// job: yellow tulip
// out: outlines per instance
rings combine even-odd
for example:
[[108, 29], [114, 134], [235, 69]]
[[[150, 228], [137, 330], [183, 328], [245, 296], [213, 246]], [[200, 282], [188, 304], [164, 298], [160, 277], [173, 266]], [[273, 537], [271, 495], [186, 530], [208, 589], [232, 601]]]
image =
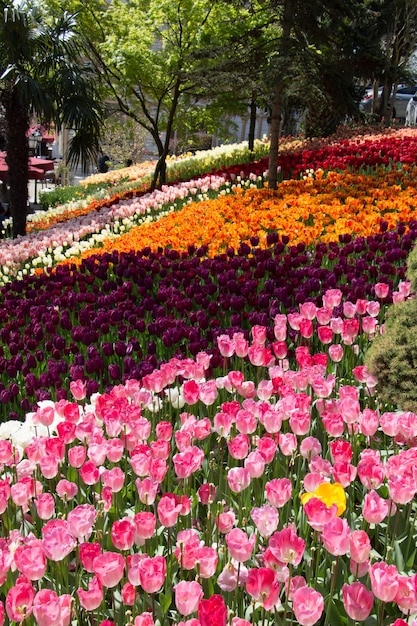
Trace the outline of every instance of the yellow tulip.
[[324, 482], [317, 487], [314, 492], [307, 492], [301, 495], [301, 499], [303, 506], [312, 498], [319, 498], [328, 508], [335, 504], [337, 505], [337, 516], [341, 516], [346, 508], [346, 495], [342, 485], [339, 483], [330, 483]]

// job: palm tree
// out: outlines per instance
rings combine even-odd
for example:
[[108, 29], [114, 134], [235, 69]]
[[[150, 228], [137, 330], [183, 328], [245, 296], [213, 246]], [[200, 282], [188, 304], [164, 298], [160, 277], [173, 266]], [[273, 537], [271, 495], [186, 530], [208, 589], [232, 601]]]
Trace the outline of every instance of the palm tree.
[[102, 116], [102, 108], [97, 85], [97, 78], [87, 64], [82, 62], [82, 42], [76, 31], [76, 15], [62, 14], [55, 19], [27, 0], [0, 0], [0, 51], [0, 103], [4, 108], [6, 135], [7, 162], [9, 170], [10, 208], [13, 224], [13, 237], [25, 235], [28, 194], [28, 165], [29, 157], [28, 134], [32, 115], [43, 122], [52, 121], [58, 131], [64, 128], [72, 129], [74, 133], [70, 143], [67, 157], [70, 164], [77, 165], [80, 161], [84, 166], [97, 156]]

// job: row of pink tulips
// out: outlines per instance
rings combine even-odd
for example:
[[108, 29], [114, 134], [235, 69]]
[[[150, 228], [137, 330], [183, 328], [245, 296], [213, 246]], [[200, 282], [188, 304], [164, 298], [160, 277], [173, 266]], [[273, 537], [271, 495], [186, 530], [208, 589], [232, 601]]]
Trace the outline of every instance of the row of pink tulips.
[[[251, 342], [238, 334], [217, 339], [224, 358], [224, 374], [215, 378], [209, 376], [210, 356], [202, 351], [195, 359], [172, 359], [140, 381], [129, 381], [87, 401], [82, 381], [71, 383], [74, 401], [45, 402], [22, 424], [11, 423], [0, 425], [0, 460], [3, 470], [0, 491], [3, 537], [0, 543], [0, 579], [5, 602], [0, 604], [1, 621], [57, 626], [75, 624], [121, 624], [186, 623], [190, 626], [224, 626], [229, 619], [234, 626], [294, 619], [303, 626], [373, 619], [380, 625], [417, 614], [417, 577], [414, 565], [417, 479], [416, 458], [417, 415], [380, 408], [374, 380], [363, 365], [361, 352], [378, 329], [378, 302], [344, 303], [345, 316], [338, 316], [342, 292], [335, 290], [324, 293], [322, 308], [305, 303], [296, 314], [276, 316], [273, 343], [268, 342], [265, 327], [252, 327]], [[322, 341], [324, 350], [313, 354], [309, 348], [310, 328], [317, 334], [330, 327], [333, 342]], [[338, 376], [338, 365], [349, 356], [351, 367], [350, 378]], [[397, 299], [409, 297], [409, 283], [401, 283]], [[383, 284], [375, 288], [382, 300], [387, 293]], [[377, 320], [365, 330], [364, 319]]]

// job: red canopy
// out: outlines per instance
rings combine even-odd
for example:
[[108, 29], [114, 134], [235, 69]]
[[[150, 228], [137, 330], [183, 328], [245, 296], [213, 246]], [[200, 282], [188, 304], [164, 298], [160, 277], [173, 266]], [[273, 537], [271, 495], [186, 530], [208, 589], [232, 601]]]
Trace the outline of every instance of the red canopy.
[[[29, 169], [28, 171], [30, 180], [43, 180], [47, 171], [54, 171], [54, 161], [52, 160], [33, 157], [29, 157]], [[4, 152], [0, 152], [0, 180], [6, 182], [8, 177], [8, 166], [5, 159], [7, 154]]]
[[7, 180], [8, 174], [8, 167], [5, 162], [1, 162], [0, 160], [0, 180], [4, 182], [8, 181]]
[[29, 160], [29, 168], [42, 169], [44, 172], [49, 171], [53, 171], [54, 169], [54, 162], [53, 160], [34, 157], [30, 157]]

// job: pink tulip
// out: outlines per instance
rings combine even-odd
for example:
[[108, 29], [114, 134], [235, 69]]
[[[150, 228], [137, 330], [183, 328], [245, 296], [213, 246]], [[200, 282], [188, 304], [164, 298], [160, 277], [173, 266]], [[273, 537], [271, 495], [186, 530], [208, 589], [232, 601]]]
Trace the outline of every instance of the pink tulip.
[[379, 524], [390, 514], [390, 502], [384, 499], [375, 491], [372, 490], [365, 494], [363, 506], [363, 517], [368, 523]]
[[324, 344], [329, 344], [332, 342], [333, 336], [333, 332], [330, 326], [324, 325], [323, 326], [319, 326], [317, 329], [317, 334], [320, 341]]
[[385, 470], [383, 464], [378, 459], [365, 457], [359, 461], [357, 466], [358, 476], [362, 484], [368, 489], [378, 489], [382, 484], [385, 478]]
[[127, 556], [128, 578], [129, 582], [135, 587], [140, 586], [140, 572], [139, 567], [140, 563], [143, 559], [148, 558], [147, 554], [140, 553], [136, 553]]
[[[362, 318], [362, 329], [363, 333], [367, 334], [372, 336], [375, 335], [377, 329], [378, 321], [375, 316], [378, 314], [377, 307], [373, 307], [369, 309], [370, 315]], [[379, 309], [379, 304], [378, 308]]]
[[68, 450], [68, 460], [71, 466], [75, 468], [80, 468], [83, 464], [86, 458], [86, 447], [79, 445], [72, 447]]
[[384, 602], [391, 602], [394, 600], [399, 588], [398, 571], [395, 565], [389, 565], [384, 562], [377, 562], [370, 566], [370, 572], [371, 587], [373, 592], [376, 597]]
[[251, 626], [251, 622], [242, 618], [237, 617], [233, 617], [231, 622], [231, 626]]
[[230, 490], [235, 493], [239, 493], [249, 487], [251, 479], [250, 474], [247, 468], [243, 467], [234, 467], [228, 470], [227, 479]]
[[0, 515], [4, 513], [7, 508], [9, 499], [11, 494], [11, 489], [8, 480], [1, 480], [0, 478]]
[[266, 464], [272, 463], [276, 453], [277, 449], [277, 445], [271, 437], [267, 436], [262, 436], [257, 441], [257, 447], [263, 457]]
[[250, 515], [256, 526], [259, 533], [262, 537], [270, 537], [275, 530], [277, 529], [278, 525], [279, 517], [277, 509], [275, 507], [264, 505], [260, 508], [256, 507], [252, 508]]
[[417, 482], [414, 476], [403, 473], [402, 474], [389, 476], [388, 481], [388, 489], [390, 497], [394, 503], [404, 505], [412, 501], [417, 491]]
[[245, 562], [250, 558], [255, 544], [256, 538], [255, 534], [252, 534], [250, 538], [248, 536], [244, 531], [239, 528], [233, 528], [226, 536], [226, 542], [231, 558], [232, 558], [239, 562]]
[[80, 604], [85, 610], [89, 611], [93, 611], [97, 609], [100, 605], [103, 599], [103, 589], [102, 584], [97, 576], [95, 576], [88, 582], [88, 590], [86, 591], [81, 588], [78, 588], [77, 593], [79, 600]]
[[253, 342], [260, 345], [264, 345], [266, 341], [267, 337], [267, 328], [264, 326], [258, 325], [254, 325], [251, 330], [252, 335], [253, 339]]
[[158, 439], [164, 440], [168, 442], [170, 441], [172, 436], [173, 428], [171, 423], [167, 421], [161, 421], [157, 423], [156, 428], [156, 435]]
[[58, 474], [59, 466], [59, 461], [57, 457], [53, 456], [43, 456], [39, 462], [39, 466], [41, 473], [45, 478], [50, 479], [54, 478]]
[[71, 381], [70, 384], [70, 390], [75, 400], [79, 401], [84, 399], [86, 396], [86, 383], [81, 380], [77, 380], [75, 381]]
[[266, 496], [270, 504], [278, 508], [282, 507], [291, 499], [292, 495], [292, 484], [289, 478], [277, 478], [271, 480], [267, 482], [265, 486], [265, 490]]
[[155, 515], [151, 512], [139, 512], [134, 516], [135, 530], [135, 536], [134, 540], [136, 544], [143, 545], [144, 541], [150, 538], [154, 535], [156, 526], [156, 519]]
[[202, 450], [196, 446], [190, 446], [184, 450], [184, 451], [174, 455], [172, 460], [173, 462], [176, 475], [180, 479], [188, 478], [201, 467], [204, 458], [204, 454]]
[[194, 380], [188, 380], [183, 384], [182, 389], [182, 394], [186, 403], [190, 405], [194, 405], [198, 402], [200, 394], [200, 388], [198, 383]]
[[135, 482], [139, 497], [139, 499], [143, 504], [152, 505], [155, 501], [159, 486], [158, 482], [155, 481], [150, 478], [143, 478], [145, 479], [138, 478]]
[[74, 536], [70, 531], [66, 520], [57, 520], [53, 519], [48, 521], [44, 526], [42, 530], [43, 536], [43, 546], [46, 556], [53, 561], [60, 561], [70, 554], [76, 546], [76, 540]]
[[55, 511], [55, 502], [51, 493], [38, 494], [40, 495], [34, 500], [38, 516], [43, 520], [48, 520], [54, 515]]
[[229, 452], [232, 457], [237, 460], [243, 460], [247, 455], [249, 451], [249, 439], [247, 433], [240, 433], [232, 439], [227, 441], [227, 444]]
[[145, 592], [152, 594], [159, 591], [165, 582], [166, 570], [166, 559], [162, 556], [157, 556], [153, 557], [146, 557], [139, 562], [139, 567], [140, 583]]
[[133, 606], [138, 596], [138, 594], [134, 586], [130, 582], [126, 582], [123, 586], [121, 590], [121, 596], [123, 604], [127, 606]]
[[72, 482], [65, 479], [61, 479], [56, 486], [56, 493], [62, 500], [67, 501], [71, 500], [76, 496], [78, 492], [78, 488], [76, 484]]
[[135, 617], [133, 625], [136, 626], [154, 626], [154, 622], [153, 617], [151, 613], [146, 612], [139, 615]]
[[106, 552], [99, 555], [93, 561], [94, 572], [103, 586], [110, 588], [117, 586], [124, 574], [125, 560], [123, 556], [119, 553], [110, 552]]
[[212, 483], [204, 483], [198, 488], [197, 493], [199, 502], [205, 505], [211, 504], [214, 502], [216, 494], [216, 486]]
[[104, 470], [101, 474], [101, 480], [104, 486], [110, 487], [112, 493], [116, 493], [120, 492], [123, 487], [125, 479], [125, 474], [120, 468], [116, 466], [108, 470]]
[[200, 626], [226, 626], [227, 622], [228, 610], [224, 598], [218, 594], [213, 594], [207, 599], [202, 599], [199, 604], [198, 609], [198, 618]]
[[177, 523], [178, 517], [181, 511], [182, 506], [177, 496], [173, 494], [164, 494], [161, 498], [158, 504], [157, 508], [159, 520], [162, 525], [168, 528], [173, 526]]
[[83, 504], [84, 505], [79, 505], [67, 514], [68, 529], [73, 535], [75, 537], [81, 541], [89, 538], [93, 530], [94, 523], [96, 519], [97, 513], [93, 505]]
[[367, 574], [368, 574], [369, 570], [369, 564], [370, 566], [369, 560], [362, 563], [357, 562], [352, 559], [350, 559], [349, 564], [349, 570], [354, 577], [357, 578], [361, 578]]
[[269, 541], [269, 547], [274, 557], [282, 563], [296, 565], [300, 564], [305, 548], [305, 541], [296, 534], [295, 526], [291, 525], [284, 528], [280, 531], [275, 532], [271, 537]]
[[324, 600], [322, 595], [313, 588], [306, 586], [302, 586], [295, 591], [292, 605], [296, 620], [302, 626], [313, 626], [320, 618], [323, 612], [324, 606]]
[[215, 380], [208, 380], [210, 381], [200, 383], [199, 390], [199, 399], [205, 406], [209, 406], [213, 405], [216, 400], [218, 396], [218, 392]]
[[244, 466], [248, 471], [251, 479], [260, 478], [264, 474], [265, 468], [265, 461], [262, 453], [256, 449], [249, 453], [244, 462]]
[[134, 519], [131, 517], [127, 516], [122, 519], [115, 521], [111, 528], [111, 536], [112, 542], [115, 548], [122, 551], [128, 550], [133, 546], [136, 530], [136, 525]]
[[357, 621], [365, 621], [368, 617], [372, 609], [374, 597], [371, 591], [367, 590], [364, 584], [360, 582], [355, 582], [349, 585], [345, 583], [342, 588], [342, 592], [343, 602], [346, 612], [351, 619]]
[[389, 290], [389, 285], [381, 282], [375, 284], [374, 288], [375, 290], [375, 294], [377, 298], [384, 299], [388, 296]]
[[233, 340], [227, 335], [219, 335], [217, 338], [217, 343], [220, 353], [223, 357], [230, 358], [234, 354], [235, 348], [235, 344]]
[[232, 559], [232, 560], [227, 563], [218, 577], [217, 582], [218, 585], [222, 591], [234, 591], [238, 585], [241, 586], [245, 584], [248, 574], [248, 570], [242, 563], [238, 563]]
[[220, 533], [227, 534], [232, 529], [235, 523], [236, 519], [235, 514], [233, 510], [229, 510], [218, 514], [215, 521], [218, 529]]
[[33, 613], [36, 619], [38, 626], [68, 626], [70, 622], [70, 607], [72, 598], [68, 593], [61, 596], [57, 596], [56, 592], [48, 589], [41, 589], [36, 595], [33, 602]]
[[350, 463], [346, 462], [336, 462], [333, 467], [332, 475], [334, 481], [340, 483], [345, 488], [349, 486], [355, 479], [357, 474], [357, 468]]
[[322, 448], [320, 441], [316, 438], [312, 436], [308, 436], [303, 438], [300, 445], [300, 453], [303, 457], [309, 459], [314, 456], [321, 454]]
[[46, 557], [41, 542], [39, 542], [32, 545], [21, 545], [17, 547], [14, 554], [14, 558], [17, 569], [27, 578], [32, 581], [36, 581], [42, 579], [46, 572], [47, 566]]
[[332, 344], [334, 345], [330, 345], [328, 350], [330, 359], [334, 362], [339, 362], [342, 360], [344, 351], [343, 346], [340, 344]]
[[196, 562], [197, 571], [200, 578], [208, 579], [214, 576], [217, 567], [218, 559], [218, 554], [216, 549], [208, 546], [199, 546], [195, 552]]
[[203, 596], [203, 590], [201, 586], [198, 582], [192, 581], [190, 582], [183, 580], [174, 586], [175, 602], [176, 607], [180, 614], [186, 616], [196, 612], [199, 604]]
[[275, 572], [269, 568], [262, 567], [249, 570], [246, 582], [246, 590], [255, 601], [261, 603], [265, 610], [272, 610], [280, 604], [279, 600], [280, 586], [276, 572]]
[[321, 539], [326, 550], [331, 554], [335, 556], [343, 555], [348, 552], [350, 545], [350, 529], [346, 520], [339, 517], [334, 517], [322, 527]]
[[306, 586], [306, 581], [304, 577], [300, 575], [296, 576], [292, 576], [290, 580], [289, 590], [288, 587], [288, 582], [286, 582], [284, 589], [289, 601], [293, 601], [295, 591], [300, 588]]
[[332, 437], [340, 437], [343, 433], [345, 429], [345, 423], [341, 414], [340, 413], [324, 412], [320, 414], [325, 429], [328, 434]]
[[267, 348], [257, 344], [252, 344], [248, 349], [248, 357], [251, 364], [258, 367], [265, 366], [265, 367], [269, 365], [273, 359], [271, 351]]
[[239, 357], [243, 358], [247, 356], [248, 348], [248, 342], [245, 338], [244, 334], [240, 332], [238, 332], [233, 334], [233, 340], [235, 348], [235, 354]]
[[98, 482], [100, 477], [99, 470], [95, 463], [89, 460], [90, 461], [85, 461], [79, 469], [79, 474], [84, 483], [89, 486], [94, 485]]
[[308, 522], [313, 529], [319, 532], [321, 532], [326, 524], [336, 517], [338, 509], [337, 504], [333, 504], [329, 507], [320, 499], [316, 497], [313, 497], [304, 504], [304, 511], [307, 517]]
[[35, 595], [35, 591], [31, 584], [24, 581], [9, 588], [6, 598], [5, 605], [7, 615], [11, 621], [19, 622], [23, 622], [27, 617], [31, 615], [33, 602]]
[[367, 561], [369, 557], [371, 549], [372, 548], [370, 539], [368, 535], [365, 531], [361, 530], [356, 530], [351, 532], [350, 537], [350, 554], [352, 559], [357, 563], [362, 563]]
[[245, 435], [248, 435], [254, 433], [257, 427], [258, 421], [255, 415], [250, 411], [242, 409], [237, 412], [235, 419], [235, 422], [237, 430]]
[[20, 480], [16, 483], [12, 484], [10, 490], [11, 498], [15, 505], [22, 507], [25, 511], [28, 510], [28, 506], [29, 500], [31, 496], [31, 490], [28, 484], [22, 480]]
[[394, 600], [397, 604], [402, 612], [406, 614], [413, 614], [417, 613], [417, 599], [416, 576], [403, 576], [398, 576], [398, 580], [399, 586]]
[[292, 433], [279, 433], [279, 447], [281, 451], [284, 456], [291, 456], [297, 448], [297, 441], [296, 436]]
[[224, 412], [217, 412], [213, 419], [213, 426], [216, 433], [223, 437], [228, 437], [231, 428], [233, 423], [233, 416]]
[[92, 573], [94, 572], [94, 568], [93, 563], [95, 558], [101, 554], [102, 552], [101, 546], [99, 542], [90, 543], [84, 542], [79, 545], [79, 555], [81, 563], [83, 567], [87, 572]]

